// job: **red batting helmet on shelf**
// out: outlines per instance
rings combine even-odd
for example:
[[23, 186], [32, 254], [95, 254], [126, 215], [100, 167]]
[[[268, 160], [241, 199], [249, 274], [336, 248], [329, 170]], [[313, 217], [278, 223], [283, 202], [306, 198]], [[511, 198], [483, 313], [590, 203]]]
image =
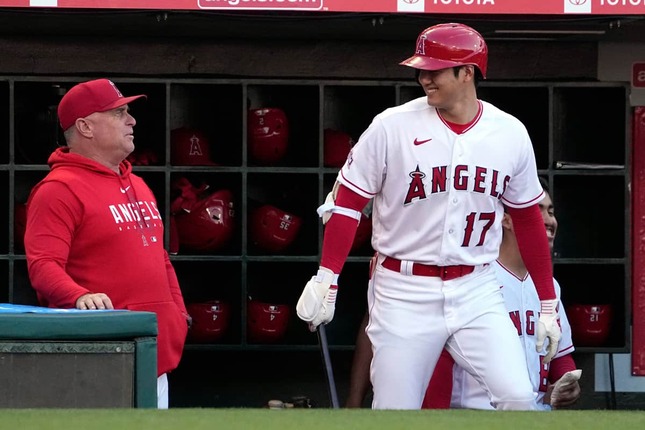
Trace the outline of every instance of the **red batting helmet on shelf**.
[[261, 108], [249, 110], [248, 121], [248, 152], [249, 156], [252, 161], [260, 164], [269, 165], [279, 162], [285, 155], [287, 151], [289, 136], [289, 129], [287, 116], [284, 111], [278, 108]]
[[609, 304], [585, 305], [581, 304], [574, 304], [566, 308], [567, 317], [571, 326], [573, 343], [577, 346], [601, 346], [605, 344], [610, 334], [612, 317], [612, 306]]
[[331, 129], [324, 129], [324, 166], [329, 167], [342, 167], [344, 164], [351, 149], [354, 144], [354, 141], [350, 135], [342, 131]]
[[300, 217], [290, 213], [271, 205], [263, 205], [252, 210], [250, 218], [250, 238], [253, 244], [265, 251], [274, 252], [278, 252], [287, 248], [296, 238], [302, 224], [302, 221]]
[[235, 214], [232, 191], [226, 189], [220, 190], [208, 195], [203, 194], [208, 187], [204, 185], [200, 188], [194, 188], [187, 179], [181, 178], [173, 184], [173, 189], [181, 189], [182, 195], [176, 198], [171, 205], [171, 211], [173, 215], [180, 248], [200, 252], [216, 251], [226, 246], [232, 237], [235, 225]]
[[171, 164], [178, 166], [209, 166], [218, 165], [211, 160], [210, 143], [204, 133], [198, 130], [185, 127], [181, 127], [171, 131]]
[[198, 343], [209, 343], [214, 342], [222, 338], [226, 333], [228, 329], [230, 320], [230, 307], [229, 302], [216, 300], [199, 303], [191, 303], [186, 306], [188, 313], [192, 318], [192, 324], [188, 332], [188, 341]]
[[473, 65], [477, 67], [485, 79], [487, 71], [487, 58], [488, 50], [484, 38], [474, 29], [463, 24], [453, 23], [444, 23], [427, 28], [419, 34], [416, 44], [415, 54], [399, 64], [423, 70], [436, 70], [465, 65]]
[[251, 343], [274, 343], [279, 341], [284, 338], [287, 329], [291, 311], [288, 305], [267, 303], [251, 299], [248, 301], [247, 318], [247, 332], [248, 338]]

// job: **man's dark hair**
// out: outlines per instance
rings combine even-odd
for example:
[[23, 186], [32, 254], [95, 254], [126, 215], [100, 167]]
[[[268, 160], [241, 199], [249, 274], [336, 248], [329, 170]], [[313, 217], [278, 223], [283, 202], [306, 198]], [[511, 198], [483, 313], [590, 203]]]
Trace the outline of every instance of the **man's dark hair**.
[[[477, 87], [483, 78], [483, 76], [481, 72], [477, 66], [473, 65], [474, 70], [475, 74], [475, 78], [474, 82], [476, 87]], [[453, 71], [456, 78], [459, 74], [459, 70], [464, 67], [462, 64], [461, 66], [457, 66], [453, 67]]]
[[547, 180], [542, 177], [539, 177], [539, 180], [540, 184], [545, 192], [550, 195], [550, 188]]

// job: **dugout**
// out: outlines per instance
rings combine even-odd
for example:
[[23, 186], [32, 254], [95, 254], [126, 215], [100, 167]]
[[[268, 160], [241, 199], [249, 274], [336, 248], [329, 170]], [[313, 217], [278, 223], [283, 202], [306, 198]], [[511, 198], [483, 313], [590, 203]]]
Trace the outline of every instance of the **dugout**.
[[146, 312], [114, 311], [63, 311], [27, 306], [0, 304], [0, 408], [117, 408], [122, 407], [157, 408], [157, 323], [155, 313]]
[[[263, 407], [269, 399], [305, 395], [327, 405], [325, 381], [316, 338], [298, 321], [293, 308], [304, 282], [316, 269], [323, 230], [314, 211], [331, 187], [337, 170], [324, 164], [324, 133], [327, 128], [341, 129], [356, 139], [378, 111], [420, 95], [411, 72], [397, 63], [410, 55], [419, 30], [440, 22], [461, 21], [481, 31], [489, 46], [489, 78], [480, 87], [481, 96], [519, 117], [526, 124], [535, 147], [539, 173], [549, 181], [561, 229], [556, 240], [555, 275], [562, 285], [564, 303], [611, 304], [613, 311], [610, 333], [604, 344], [578, 347], [575, 358], [583, 371], [581, 408], [611, 407], [610, 393], [597, 387], [595, 369], [613, 355], [634, 356], [629, 366], [611, 370], [631, 377], [643, 369], [644, 290], [640, 242], [642, 199], [638, 199], [642, 166], [635, 165], [634, 114], [642, 99], [637, 63], [645, 61], [645, 6], [639, 1], [592, 1], [544, 0], [539, 5], [527, 0], [467, 1], [447, 0], [401, 1], [315, 0], [304, 2], [322, 9], [271, 9], [284, 2], [175, 1], [172, 10], [136, 1], [113, 1], [108, 9], [91, 0], [83, 8], [67, 7], [64, 0], [51, 1], [29, 8], [17, 1], [0, 10], [0, 187], [9, 191], [0, 203], [0, 224], [11, 226], [0, 231], [0, 277], [7, 287], [0, 288], [0, 302], [34, 304], [16, 215], [31, 187], [47, 172], [46, 158], [59, 141], [54, 109], [66, 87], [93, 77], [111, 77], [124, 93], [149, 95], [137, 109], [136, 146], [154, 152], [158, 161], [133, 168], [152, 186], [165, 219], [169, 219], [173, 180], [181, 177], [232, 190], [239, 218], [230, 242], [217, 252], [201, 253], [181, 249], [172, 258], [187, 302], [227, 301], [230, 320], [225, 334], [211, 342], [188, 341], [180, 367], [169, 375], [171, 407]], [[366, 306], [364, 297], [370, 246], [365, 244], [352, 252], [340, 281], [345, 286], [338, 300], [336, 317], [328, 330], [341, 402], [346, 394], [355, 333]], [[247, 145], [247, 110], [274, 105], [285, 109], [291, 124], [288, 155], [277, 164], [263, 165], [252, 161]], [[302, 218], [301, 231], [289, 247], [276, 252], [258, 248], [251, 238], [252, 211], [262, 204], [276, 205]], [[285, 336], [273, 343], [253, 342], [247, 331], [249, 296], [264, 302], [288, 305], [292, 310]], [[171, 131], [184, 124], [199, 129], [209, 138], [214, 165], [173, 165]], [[642, 400], [639, 392], [622, 392], [618, 384], [617, 406], [634, 407]]]

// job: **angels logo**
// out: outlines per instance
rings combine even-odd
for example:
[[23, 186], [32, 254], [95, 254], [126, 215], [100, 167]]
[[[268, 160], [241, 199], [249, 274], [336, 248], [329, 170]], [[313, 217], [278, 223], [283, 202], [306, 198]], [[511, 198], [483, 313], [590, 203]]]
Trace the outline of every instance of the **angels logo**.
[[564, 13], [591, 13], [591, 8], [592, 0], [563, 0], [564, 4]]
[[465, 164], [458, 164], [452, 168], [445, 165], [432, 167], [428, 174], [421, 170], [418, 165], [407, 175], [411, 178], [404, 202], [404, 207], [416, 200], [424, 200], [431, 194], [445, 193], [451, 188], [458, 191], [465, 191], [482, 194], [486, 194], [500, 200], [510, 181], [511, 176], [494, 169], [481, 166], [469, 166]]
[[425, 35], [421, 35], [418, 39], [417, 41], [417, 45], [415, 53], [419, 55], [425, 55], [425, 45], [426, 37]]
[[426, 176], [425, 173], [421, 172], [418, 165], [417, 165], [415, 170], [408, 175], [412, 178], [404, 201], [404, 205], [407, 205], [412, 202], [413, 199], [425, 199], [426, 197], [425, 187], [423, 181]]
[[200, 140], [197, 136], [193, 135], [190, 139], [191, 144], [190, 147], [190, 155], [203, 155], [202, 150], [200, 144]]
[[397, 0], [397, 12], [425, 12], [425, 0]]

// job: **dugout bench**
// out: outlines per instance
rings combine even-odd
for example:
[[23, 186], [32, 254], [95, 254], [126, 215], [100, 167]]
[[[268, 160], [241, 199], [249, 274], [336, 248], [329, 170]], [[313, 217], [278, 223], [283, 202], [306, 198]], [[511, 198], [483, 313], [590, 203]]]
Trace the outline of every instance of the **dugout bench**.
[[0, 304], [0, 408], [157, 408], [157, 316], [152, 312], [59, 310], [38, 307], [7, 304]]

